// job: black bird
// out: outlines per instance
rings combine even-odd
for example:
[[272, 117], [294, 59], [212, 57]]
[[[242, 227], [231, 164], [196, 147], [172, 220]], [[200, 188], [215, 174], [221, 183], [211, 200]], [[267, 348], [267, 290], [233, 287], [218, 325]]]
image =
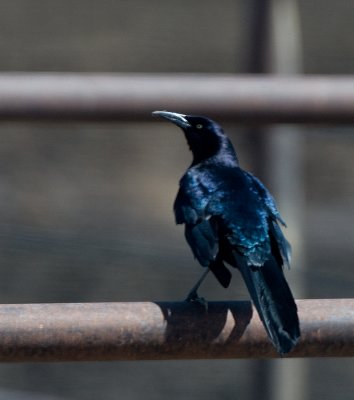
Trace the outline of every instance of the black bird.
[[283, 273], [283, 266], [289, 266], [291, 249], [278, 224], [286, 226], [277, 209], [274, 199], [262, 183], [250, 173], [240, 168], [237, 156], [231, 143], [219, 125], [206, 117], [187, 115], [165, 111], [156, 111], [152, 114], [160, 116], [182, 128], [193, 155], [193, 161], [180, 181], [180, 187], [174, 205], [176, 224], [185, 224], [185, 237], [198, 261], [206, 270], [188, 296], [186, 300], [199, 300], [197, 290], [210, 269], [222, 286], [228, 287], [231, 279], [231, 274], [225, 263], [239, 269], [266, 330], [277, 351], [281, 354], [289, 353], [298, 341], [300, 336], [299, 323], [295, 301]]

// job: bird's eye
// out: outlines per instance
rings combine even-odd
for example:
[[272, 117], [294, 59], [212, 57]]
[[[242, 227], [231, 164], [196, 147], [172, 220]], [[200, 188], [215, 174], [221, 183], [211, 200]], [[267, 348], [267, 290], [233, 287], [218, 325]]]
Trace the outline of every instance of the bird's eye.
[[198, 129], [202, 129], [203, 127], [203, 125], [201, 124], [197, 124], [196, 127]]

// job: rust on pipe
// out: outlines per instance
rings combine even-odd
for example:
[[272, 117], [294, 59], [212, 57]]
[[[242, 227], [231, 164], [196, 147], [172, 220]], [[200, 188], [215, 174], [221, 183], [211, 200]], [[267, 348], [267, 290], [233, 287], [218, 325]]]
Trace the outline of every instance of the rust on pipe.
[[[257, 314], [248, 301], [237, 302], [210, 302], [207, 311], [202, 305], [183, 302], [108, 303], [40, 304], [0, 305], [0, 361], [5, 362], [131, 360], [204, 359], [261, 358], [278, 357], [266, 334]], [[302, 335], [300, 343], [288, 357], [354, 357], [354, 299], [337, 299], [333, 300], [297, 300], [301, 325]]]
[[307, 122], [334, 123], [354, 123], [354, 77], [296, 76], [263, 76], [211, 74], [113, 74], [33, 73], [0, 73], [0, 121], [151, 121], [151, 111], [158, 109], [165, 109], [187, 113], [202, 114], [224, 120], [252, 123], [290, 122], [301, 123]]

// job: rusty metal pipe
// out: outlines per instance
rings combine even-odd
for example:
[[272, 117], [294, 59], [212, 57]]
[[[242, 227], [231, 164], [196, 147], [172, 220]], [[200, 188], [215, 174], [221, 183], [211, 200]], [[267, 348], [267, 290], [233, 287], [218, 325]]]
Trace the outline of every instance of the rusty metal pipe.
[[[182, 302], [109, 303], [37, 304], [0, 305], [0, 362], [67, 361], [199, 359], [266, 358], [278, 357], [267, 336], [257, 314], [248, 301], [238, 302], [210, 302], [207, 310], [201, 305]], [[347, 357], [354, 356], [354, 299], [336, 299], [334, 300], [298, 300], [298, 304], [302, 333], [301, 341], [289, 357]]]
[[208, 115], [219, 119], [247, 123], [268, 123], [272, 122], [293, 123], [315, 122], [326, 123], [354, 123], [354, 77], [294, 76], [244, 76], [209, 74], [110, 74], [34, 73], [0, 73], [0, 121], [123, 121], [151, 121], [151, 110], [162, 109]]

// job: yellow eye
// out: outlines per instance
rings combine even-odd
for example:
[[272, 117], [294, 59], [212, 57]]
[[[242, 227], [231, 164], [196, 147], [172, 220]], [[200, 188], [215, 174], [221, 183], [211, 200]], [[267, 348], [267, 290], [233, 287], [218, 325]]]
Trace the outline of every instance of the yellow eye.
[[203, 125], [201, 124], [197, 124], [196, 127], [198, 129], [202, 129], [203, 127]]

